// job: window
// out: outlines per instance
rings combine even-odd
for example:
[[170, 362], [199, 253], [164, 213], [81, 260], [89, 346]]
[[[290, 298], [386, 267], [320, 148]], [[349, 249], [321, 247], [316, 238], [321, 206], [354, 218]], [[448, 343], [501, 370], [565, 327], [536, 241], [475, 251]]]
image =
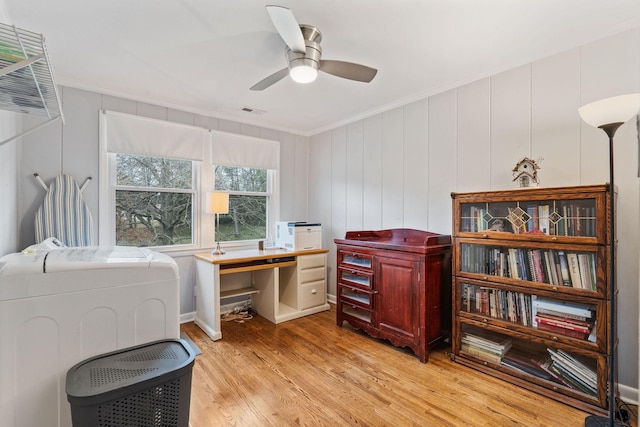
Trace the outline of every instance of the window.
[[115, 237], [117, 245], [128, 246], [167, 246], [193, 244], [193, 208], [194, 192], [193, 188], [194, 166], [192, 161], [123, 154], [116, 154], [115, 217]]
[[271, 173], [266, 169], [225, 166], [215, 166], [215, 189], [219, 191], [225, 191], [229, 193], [229, 214], [220, 215], [220, 229], [216, 231], [217, 241], [233, 241], [267, 239], [268, 235], [267, 228], [269, 223], [268, 218], [269, 206], [272, 186], [270, 180]]
[[151, 246], [157, 249], [180, 250], [191, 249], [201, 244], [200, 215], [196, 214], [199, 207], [199, 192], [204, 152], [209, 139], [208, 131], [202, 128], [110, 111], [100, 111], [100, 204], [99, 239], [100, 245]]
[[217, 241], [230, 242], [248, 243], [252, 240], [272, 239], [275, 226], [275, 221], [279, 214], [278, 174], [280, 153], [279, 142], [269, 140], [211, 130], [212, 152], [211, 162], [214, 168], [214, 186], [216, 191], [225, 191], [229, 193], [229, 214], [220, 215], [220, 229], [216, 234]]
[[[230, 247], [241, 248], [255, 247], [255, 240], [271, 239], [279, 212], [278, 172], [279, 168], [279, 142], [110, 111], [100, 111], [100, 204], [99, 245], [153, 246], [157, 251], [188, 251], [215, 246], [216, 236]], [[208, 214], [203, 199], [212, 190], [230, 192], [230, 213], [220, 216], [220, 230], [214, 233], [215, 225], [212, 215]]]

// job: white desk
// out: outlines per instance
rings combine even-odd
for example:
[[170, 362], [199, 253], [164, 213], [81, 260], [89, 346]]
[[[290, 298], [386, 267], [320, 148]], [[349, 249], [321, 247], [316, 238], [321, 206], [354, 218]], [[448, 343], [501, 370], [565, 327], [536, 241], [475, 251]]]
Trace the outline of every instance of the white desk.
[[329, 249], [321, 249], [301, 251], [271, 250], [259, 250], [232, 251], [221, 255], [206, 253], [196, 254], [196, 314], [195, 323], [213, 340], [222, 339], [220, 303], [224, 299], [246, 295], [251, 295], [251, 307], [261, 316], [276, 324], [329, 309], [326, 297], [326, 255]]

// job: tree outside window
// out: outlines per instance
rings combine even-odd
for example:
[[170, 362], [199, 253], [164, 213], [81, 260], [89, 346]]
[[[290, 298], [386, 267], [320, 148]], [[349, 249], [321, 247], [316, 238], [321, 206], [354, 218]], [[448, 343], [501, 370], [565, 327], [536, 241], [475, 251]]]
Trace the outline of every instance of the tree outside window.
[[116, 201], [115, 205], [116, 244], [124, 246], [167, 246], [193, 243], [193, 162], [191, 161], [123, 154], [116, 154]]
[[223, 166], [215, 166], [215, 189], [219, 191], [225, 191], [229, 193], [229, 214], [220, 215], [220, 228], [216, 233], [216, 241], [233, 241], [263, 239], [267, 238], [267, 218], [269, 195], [269, 175], [267, 169]]

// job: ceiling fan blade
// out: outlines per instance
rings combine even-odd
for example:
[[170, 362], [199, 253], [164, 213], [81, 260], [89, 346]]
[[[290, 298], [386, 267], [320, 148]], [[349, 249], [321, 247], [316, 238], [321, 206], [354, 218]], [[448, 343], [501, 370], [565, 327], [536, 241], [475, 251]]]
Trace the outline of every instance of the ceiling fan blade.
[[256, 91], [260, 91], [265, 89], [276, 83], [285, 77], [289, 74], [289, 68], [285, 68], [278, 71], [269, 76], [252, 86], [249, 90]]
[[295, 52], [302, 53], [306, 52], [306, 46], [300, 27], [291, 10], [285, 7], [274, 5], [267, 5], [266, 8], [276, 29], [284, 41], [291, 50]]
[[377, 74], [377, 69], [358, 64], [343, 61], [329, 60], [321, 60], [320, 63], [319, 70], [336, 76], [352, 80], [369, 83]]

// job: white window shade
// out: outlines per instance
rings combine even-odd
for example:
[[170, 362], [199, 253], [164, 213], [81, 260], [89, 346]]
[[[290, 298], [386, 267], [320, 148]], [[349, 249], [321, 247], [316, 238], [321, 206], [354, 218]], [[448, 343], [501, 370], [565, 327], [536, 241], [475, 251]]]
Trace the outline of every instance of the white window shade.
[[126, 114], [107, 111], [101, 111], [102, 136], [106, 138], [106, 148], [108, 152], [198, 161], [203, 161], [203, 145], [207, 140], [208, 136], [206, 130], [202, 128]]
[[212, 157], [211, 162], [216, 165], [244, 167], [275, 170], [279, 169], [279, 161], [280, 153], [278, 141], [269, 140], [211, 130], [212, 148]]

